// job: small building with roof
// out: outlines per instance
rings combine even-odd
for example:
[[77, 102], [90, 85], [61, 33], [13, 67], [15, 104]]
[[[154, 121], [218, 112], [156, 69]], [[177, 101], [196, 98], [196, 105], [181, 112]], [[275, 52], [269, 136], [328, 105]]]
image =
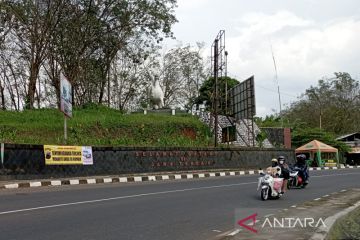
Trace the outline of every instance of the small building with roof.
[[351, 148], [351, 151], [345, 153], [346, 163], [352, 165], [360, 165], [360, 132], [356, 132], [354, 133], [353, 133], [341, 136], [337, 138], [335, 139], [343, 142]]

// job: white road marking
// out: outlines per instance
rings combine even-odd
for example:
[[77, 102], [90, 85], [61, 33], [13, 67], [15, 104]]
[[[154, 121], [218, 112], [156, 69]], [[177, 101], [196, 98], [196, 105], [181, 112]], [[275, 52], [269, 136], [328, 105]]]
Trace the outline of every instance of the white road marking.
[[358, 173], [349, 173], [335, 174], [320, 175], [318, 176], [311, 176], [311, 178], [323, 177], [332, 176], [336, 176], [351, 175], [355, 175], [353, 174], [358, 175], [360, 174], [360, 172]]
[[331, 195], [325, 195], [322, 197], [329, 197]]
[[96, 179], [87, 179], [87, 184], [96, 184]]
[[41, 182], [30, 182], [30, 187], [41, 187], [41, 185], [42, 187]]
[[15, 183], [17, 184], [9, 184], [5, 185], [5, 188], [8, 189], [19, 188], [19, 184]]
[[51, 185], [54, 186], [60, 186], [61, 185], [61, 181], [59, 180], [53, 180], [55, 181], [51, 181]]
[[317, 198], [313, 200], [318, 201], [322, 199], [320, 198]]
[[156, 177], [154, 176], [150, 176], [148, 177], [149, 181], [156, 181]]
[[125, 182], [127, 182], [127, 177], [120, 177], [119, 180], [120, 183]]
[[141, 176], [138, 176], [134, 177], [134, 182], [142, 182], [142, 177]]
[[240, 230], [236, 230], [232, 232], [227, 235], [228, 236], [234, 236], [240, 232]]
[[105, 178], [103, 179], [104, 183], [112, 183], [112, 178]]
[[[257, 182], [250, 182], [233, 184], [223, 185], [218, 185], [205, 187], [193, 188], [184, 189], [149, 193], [132, 195], [100, 199], [84, 201], [60, 204], [44, 206], [22, 209], [0, 212], [0, 216], [1, 215], [12, 213], [32, 211], [40, 209], [44, 209], [60, 207], [66, 206], [83, 204], [101, 202], [113, 200], [132, 198], [139, 197], [149, 196], [154, 195], [167, 194], [171, 193], [191, 191], [204, 189], [208, 189], [226, 187], [245, 185], [252, 184], [256, 184]], [[335, 176], [347, 175], [354, 174], [360, 174], [360, 173], [347, 173], [345, 174], [333, 174], [316, 176], [312, 176], [312, 178], [320, 177]], [[17, 188], [20, 186], [17, 184], [9, 184], [4, 186], [6, 188]], [[73, 179], [69, 181], [71, 185], [79, 184], [79, 179]], [[119, 179], [120, 182], [127, 182], [127, 178], [125, 177]], [[240, 175], [244, 172], [240, 171]], [[347, 190], [343, 190], [339, 192], [343, 192]], [[285, 212], [289, 209], [284, 209]], [[316, 201], [321, 199], [317, 198]], [[91, 181], [93, 179], [87, 179]]]
[[181, 179], [181, 175], [175, 175], [175, 179]]
[[78, 185], [79, 184], [79, 180], [77, 179], [73, 179], [71, 180], [70, 181], [70, 185]]
[[259, 222], [261, 220], [257, 220], [256, 219], [255, 224], [252, 222], [251, 222], [246, 225], [251, 226], [252, 226]]
[[268, 214], [263, 217], [267, 218], [274, 215], [275, 214]]
[[215, 232], [220, 233], [222, 232], [219, 230], [215, 230], [217, 229], [211, 231]]
[[254, 184], [258, 182], [247, 182], [245, 183], [228, 184], [224, 185], [218, 185], [203, 187], [194, 188], [190, 188], [174, 190], [155, 192], [131, 195], [99, 199], [82, 201], [74, 202], [59, 204], [49, 205], [37, 207], [21, 209], [0, 212], [0, 215], [3, 215], [12, 213], [25, 212], [37, 210], [41, 209], [45, 209], [61, 207], [67, 206], [84, 204], [101, 202], [124, 199], [141, 197], [157, 195], [168, 194], [173, 193], [184, 192], [200, 190], [209, 189], [220, 188], [237, 186], [244, 185]]

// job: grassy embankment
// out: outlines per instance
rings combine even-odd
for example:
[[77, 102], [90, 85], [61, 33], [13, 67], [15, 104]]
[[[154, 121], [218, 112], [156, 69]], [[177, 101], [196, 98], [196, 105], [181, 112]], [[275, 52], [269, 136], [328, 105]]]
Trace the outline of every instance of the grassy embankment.
[[345, 216], [337, 220], [333, 226], [332, 227], [326, 239], [328, 240], [347, 239], [360, 239], [360, 207], [358, 207]]
[[[119, 111], [101, 106], [92, 106], [87, 108], [75, 109], [73, 112], [73, 118], [68, 120], [68, 139], [67, 144], [74, 145], [113, 146], [160, 146], [164, 147], [183, 146], [207, 146], [212, 144], [209, 128], [198, 120], [196, 117], [186, 114], [180, 114], [172, 117], [169, 113], [150, 113], [146, 115], [140, 113], [130, 114], [124, 114]], [[28, 110], [20, 112], [6, 111], [0, 111], [0, 142], [11, 143], [44, 144], [64, 144], [64, 118], [62, 113], [56, 109], [42, 109], [40, 110]]]

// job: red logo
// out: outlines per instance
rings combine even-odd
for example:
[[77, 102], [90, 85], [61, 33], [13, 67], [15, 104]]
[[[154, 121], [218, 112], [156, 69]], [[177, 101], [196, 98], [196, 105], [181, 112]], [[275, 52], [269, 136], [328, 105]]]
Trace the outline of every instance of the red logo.
[[242, 227], [246, 228], [246, 229], [251, 231], [255, 233], [257, 233], [257, 230], [251, 227], [247, 224], [244, 223], [251, 219], [252, 219], [252, 225], [250, 226], [255, 226], [256, 222], [257, 213], [254, 214], [249, 216], [243, 219], [238, 221], [237, 223]]

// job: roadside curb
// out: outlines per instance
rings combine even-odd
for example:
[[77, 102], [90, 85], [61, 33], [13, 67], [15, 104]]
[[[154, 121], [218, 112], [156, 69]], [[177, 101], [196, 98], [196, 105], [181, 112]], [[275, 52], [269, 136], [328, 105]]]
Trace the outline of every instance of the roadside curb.
[[[96, 184], [119, 183], [146, 182], [151, 181], [179, 180], [188, 179], [210, 178], [215, 177], [234, 176], [249, 175], [261, 174], [264, 170], [245, 170], [243, 171], [223, 171], [213, 172], [191, 173], [178, 173], [158, 175], [155, 174], [146, 176], [142, 175], [138, 175], [123, 177], [92, 177], [82, 178], [49, 180], [39, 181], [26, 181], [17, 183], [13, 183], [7, 184], [0, 186], [0, 189], [32, 188], [50, 186], [78, 185], [89, 184]], [[360, 166], [342, 166], [340, 167], [325, 167], [309, 168], [310, 171], [331, 170], [360, 168]]]
[[[334, 239], [329, 236], [329, 233], [338, 219], [345, 216], [360, 206], [360, 188], [351, 188], [329, 193], [323, 196], [278, 210], [264, 216], [259, 216], [254, 223], [248, 223], [247, 225], [253, 228], [256, 232], [250, 231], [242, 226], [223, 233], [217, 236], [217, 240], [229, 240], [256, 239], [262, 240], [273, 239], [283, 240], [294, 239], [306, 239], [315, 240]], [[289, 221], [283, 221], [287, 219]]]
[[357, 202], [351, 206], [342, 210], [343, 211], [338, 212], [335, 214], [325, 219], [325, 227], [322, 226], [314, 233], [310, 239], [311, 240], [317, 240], [324, 239], [329, 236], [329, 233], [330, 231], [334, 226], [337, 220], [344, 216], [345, 216], [360, 206], [360, 201]]

